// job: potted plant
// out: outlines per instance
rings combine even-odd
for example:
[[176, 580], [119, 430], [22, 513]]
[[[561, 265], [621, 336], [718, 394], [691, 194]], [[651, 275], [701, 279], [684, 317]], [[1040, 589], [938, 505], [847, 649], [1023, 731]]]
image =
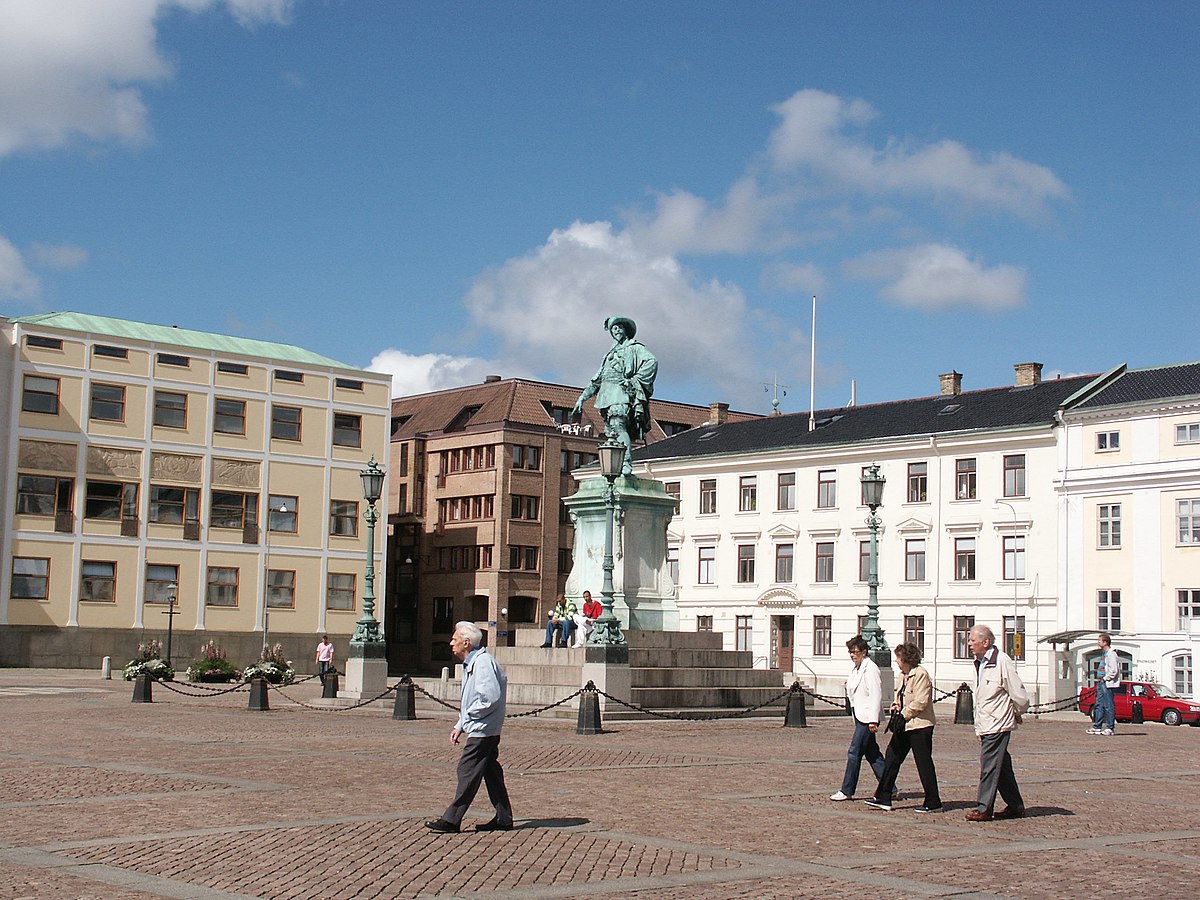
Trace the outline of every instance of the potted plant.
[[170, 681], [174, 679], [175, 671], [171, 665], [161, 658], [162, 652], [161, 644], [157, 639], [138, 644], [138, 655], [125, 666], [123, 672], [124, 679], [128, 681], [134, 680], [138, 675], [147, 674], [160, 681]]
[[286, 659], [282, 645], [277, 643], [273, 648], [263, 647], [258, 661], [245, 667], [242, 671], [242, 682], [248, 682], [255, 677], [264, 677], [270, 684], [283, 685], [291, 684], [295, 677], [295, 670], [291, 661]]
[[233, 665], [227, 660], [225, 651], [216, 645], [215, 640], [210, 639], [201, 649], [201, 655], [186, 669], [186, 676], [190, 681], [205, 682], [226, 683], [237, 679], [240, 674]]

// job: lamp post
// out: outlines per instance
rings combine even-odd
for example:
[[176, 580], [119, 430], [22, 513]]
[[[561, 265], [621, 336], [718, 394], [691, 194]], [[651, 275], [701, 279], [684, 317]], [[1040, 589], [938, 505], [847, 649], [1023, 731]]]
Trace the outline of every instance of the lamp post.
[[861, 477], [863, 500], [870, 510], [870, 514], [866, 520], [870, 533], [868, 580], [869, 594], [867, 623], [863, 630], [863, 637], [869, 645], [871, 657], [880, 668], [890, 667], [890, 652], [878, 620], [878, 531], [882, 521], [875, 513], [882, 504], [882, 493], [886, 479], [880, 472], [879, 465], [872, 463], [863, 473]]
[[358, 619], [354, 633], [350, 641], [351, 645], [368, 645], [383, 644], [383, 639], [378, 622], [374, 615], [375, 600], [374, 585], [374, 528], [379, 516], [375, 506], [382, 493], [385, 471], [379, 468], [372, 454], [366, 469], [360, 471], [364, 498], [367, 502], [368, 506], [364, 516], [366, 520], [368, 541], [362, 616]]
[[[1016, 566], [1016, 549], [1014, 544], [1014, 556], [1013, 577], [1014, 593], [1012, 645], [1006, 649], [1015, 661], [1019, 655], [1023, 657], [1023, 648], [1018, 648], [1017, 640], [1018, 630], [1018, 582]], [[1014, 504], [1004, 500], [996, 500], [993, 508], [997, 510], [1000, 505], [1008, 506], [1013, 518], [1013, 535], [1015, 540], [1017, 529], [1017, 514]]]
[[168, 665], [171, 665], [173, 626], [173, 620], [177, 613], [175, 609], [177, 601], [177, 595], [178, 587], [177, 583], [172, 582], [168, 588], [168, 598], [167, 596], [168, 609], [161, 613], [168, 616], [168, 628], [166, 654], [166, 661]]
[[588, 644], [625, 646], [626, 641], [620, 627], [620, 622], [613, 612], [614, 585], [613, 580], [614, 560], [613, 556], [614, 524], [616, 502], [615, 480], [621, 473], [625, 462], [626, 446], [610, 438], [598, 446], [601, 472], [607, 483], [604, 494], [606, 511], [605, 532], [605, 546], [603, 562], [602, 614], [595, 622]]

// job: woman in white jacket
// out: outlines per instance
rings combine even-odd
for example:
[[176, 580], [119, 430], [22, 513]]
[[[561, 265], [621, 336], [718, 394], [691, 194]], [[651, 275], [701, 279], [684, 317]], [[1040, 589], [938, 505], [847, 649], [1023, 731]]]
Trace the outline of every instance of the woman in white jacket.
[[882, 704], [880, 671], [877, 666], [868, 656], [869, 646], [861, 636], [856, 636], [846, 643], [854, 664], [846, 683], [846, 692], [851, 706], [855, 729], [848, 751], [848, 760], [841, 788], [829, 798], [834, 801], [845, 801], [853, 798], [857, 785], [862, 759], [866, 758], [878, 780], [883, 775], [884, 757], [878, 745], [876, 737]]

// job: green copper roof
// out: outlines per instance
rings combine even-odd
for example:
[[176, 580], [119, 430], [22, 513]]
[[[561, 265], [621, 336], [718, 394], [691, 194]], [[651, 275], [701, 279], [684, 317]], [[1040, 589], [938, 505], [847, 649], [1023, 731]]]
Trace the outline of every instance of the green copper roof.
[[351, 366], [292, 345], [197, 331], [171, 326], [164, 326], [75, 312], [52, 312], [12, 318], [10, 322], [48, 327], [85, 334], [117, 337], [150, 343], [291, 362], [306, 365], [359, 371]]

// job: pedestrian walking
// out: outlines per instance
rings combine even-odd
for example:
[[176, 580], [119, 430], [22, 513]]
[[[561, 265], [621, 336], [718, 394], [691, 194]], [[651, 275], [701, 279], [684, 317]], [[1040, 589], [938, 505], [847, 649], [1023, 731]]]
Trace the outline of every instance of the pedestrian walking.
[[[983, 822], [999, 819], [1022, 818], [1025, 814], [1025, 807], [1014, 772], [1009, 749], [1010, 738], [1029, 706], [1029, 697], [1012, 659], [995, 645], [994, 633], [987, 626], [977, 625], [969, 633], [968, 646], [975, 657], [976, 683], [973, 695], [975, 728], [981, 743], [980, 774], [976, 808], [965, 814], [968, 821]], [[997, 792], [1007, 804], [1003, 810], [993, 812]]]
[[883, 776], [884, 758], [876, 739], [882, 704], [881, 695], [881, 678], [878, 666], [868, 656], [869, 644], [859, 635], [849, 640], [846, 645], [854, 665], [846, 682], [846, 694], [850, 703], [854, 726], [854, 732], [847, 753], [848, 759], [841, 788], [829, 797], [834, 801], [845, 801], [853, 798], [857, 785], [862, 760], [866, 758], [877, 779]]
[[1121, 677], [1120, 661], [1117, 653], [1111, 646], [1111, 634], [1102, 631], [1098, 636], [1097, 644], [1102, 653], [1097, 669], [1097, 680], [1092, 714], [1093, 724], [1087, 733], [1109, 736], [1115, 734], [1115, 712], [1114, 691], [1120, 685]]
[[320, 682], [324, 685], [327, 673], [331, 671], [335, 670], [334, 661], [334, 646], [329, 640], [328, 635], [323, 635], [321, 641], [317, 646], [315, 660], [318, 665]]

